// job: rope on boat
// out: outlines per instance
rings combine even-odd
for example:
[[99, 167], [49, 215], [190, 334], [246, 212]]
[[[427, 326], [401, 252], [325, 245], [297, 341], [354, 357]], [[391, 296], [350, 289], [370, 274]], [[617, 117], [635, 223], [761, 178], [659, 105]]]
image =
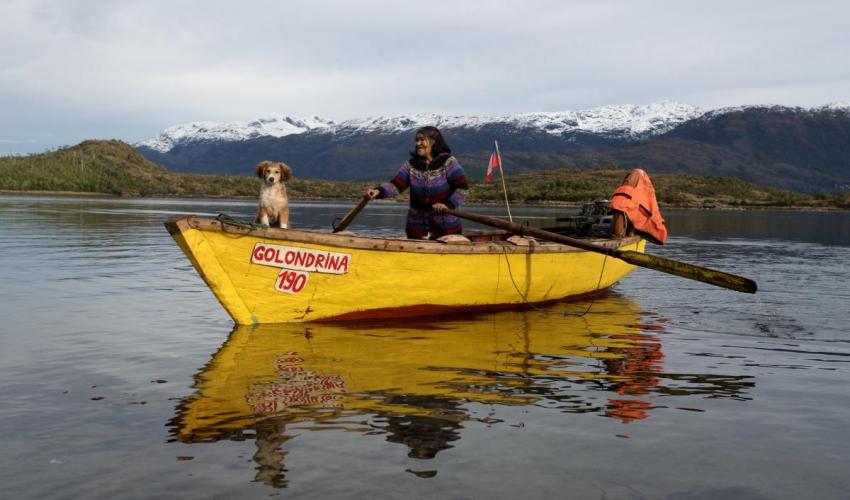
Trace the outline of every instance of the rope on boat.
[[[608, 256], [608, 254], [604, 254], [599, 278], [596, 286], [595, 291], [598, 291], [604, 274], [604, 271]], [[591, 300], [586, 310], [578, 316], [582, 317], [588, 314], [595, 302], [596, 298], [595, 295]], [[562, 314], [567, 315], [567, 312]]]
[[215, 219], [224, 224], [239, 226], [244, 227], [263, 227], [259, 224], [255, 223], [237, 219], [227, 214], [221, 213]]
[[219, 221], [222, 225], [222, 229], [225, 233], [227, 232], [225, 228], [226, 225], [234, 226], [242, 228], [251, 229], [268, 228], [269, 226], [257, 223], [253, 221], [241, 220], [235, 218], [227, 214], [221, 213], [214, 219]]
[[[536, 306], [527, 299], [526, 295], [522, 293], [514, 279], [506, 248], [503, 248], [503, 252], [507, 266], [510, 279], [516, 291], [527, 305], [533, 309], [542, 312], [542, 310]], [[604, 270], [608, 257], [607, 253], [603, 255], [603, 260], [597, 284], [594, 291], [598, 291], [601, 284], [601, 281], [604, 275]], [[594, 296], [591, 300], [586, 310], [580, 314], [574, 314], [575, 316], [582, 317], [588, 314], [595, 302], [596, 298]], [[562, 316], [573, 315], [562, 311]]]
[[527, 305], [534, 309], [539, 311], [540, 309], [533, 304], [527, 299], [526, 295], [521, 292], [513, 277], [511, 267], [508, 256], [507, 249], [503, 247], [503, 251], [508, 270], [508, 273], [512, 283], [516, 291]]

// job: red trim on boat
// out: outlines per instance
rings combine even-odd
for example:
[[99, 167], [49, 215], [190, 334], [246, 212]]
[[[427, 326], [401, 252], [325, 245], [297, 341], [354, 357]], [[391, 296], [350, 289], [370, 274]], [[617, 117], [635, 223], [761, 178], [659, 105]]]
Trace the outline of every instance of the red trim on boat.
[[604, 295], [609, 291], [610, 287], [604, 289], [557, 299], [532, 303], [517, 303], [459, 306], [451, 306], [428, 304], [389, 308], [382, 308], [351, 312], [336, 316], [313, 320], [305, 319], [306, 321], [323, 322], [328, 322], [360, 320], [377, 320], [389, 318], [423, 317], [449, 315], [472, 314], [488, 312], [495, 312], [509, 310], [527, 310], [535, 307], [548, 305], [557, 303], [572, 302]]

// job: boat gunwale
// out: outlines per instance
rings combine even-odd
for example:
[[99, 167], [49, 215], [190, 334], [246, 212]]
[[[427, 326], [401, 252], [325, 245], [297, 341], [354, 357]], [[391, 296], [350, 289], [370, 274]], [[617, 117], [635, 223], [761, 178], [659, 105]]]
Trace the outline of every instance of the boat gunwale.
[[[246, 225], [226, 223], [216, 219], [194, 215], [188, 215], [169, 219], [164, 223], [171, 234], [178, 234], [190, 229], [233, 234], [242, 237], [247, 236], [274, 241], [314, 244], [346, 249], [357, 249], [397, 252], [440, 254], [478, 254], [511, 253], [517, 254], [586, 252], [586, 250], [558, 243], [533, 241], [528, 246], [518, 245], [505, 241], [469, 242], [455, 243], [430, 240], [414, 240], [398, 237], [388, 237], [332, 233], [293, 229], [254, 227]], [[636, 243], [642, 240], [638, 235], [623, 238], [582, 240], [609, 249]]]

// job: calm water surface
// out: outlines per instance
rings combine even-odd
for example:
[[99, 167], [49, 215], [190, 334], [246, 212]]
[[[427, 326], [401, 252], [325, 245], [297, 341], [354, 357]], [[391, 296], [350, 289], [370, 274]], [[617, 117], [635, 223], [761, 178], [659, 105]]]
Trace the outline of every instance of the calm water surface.
[[[850, 214], [786, 212], [668, 212], [669, 245], [647, 248], [652, 253], [753, 277], [761, 291], [752, 297], [640, 268], [600, 299], [518, 312], [344, 325], [268, 325], [255, 328], [235, 327], [161, 225], [166, 218], [185, 213], [252, 215], [254, 202], [95, 199], [0, 196], [0, 483], [5, 498], [246, 498], [276, 496], [304, 498], [710, 498], [739, 499], [850, 498], [850, 332]], [[399, 234], [404, 222], [403, 206], [372, 204], [351, 228], [372, 234]], [[298, 204], [293, 209], [294, 226], [325, 230], [351, 207], [345, 204]], [[547, 225], [564, 210], [515, 209], [535, 225]]]

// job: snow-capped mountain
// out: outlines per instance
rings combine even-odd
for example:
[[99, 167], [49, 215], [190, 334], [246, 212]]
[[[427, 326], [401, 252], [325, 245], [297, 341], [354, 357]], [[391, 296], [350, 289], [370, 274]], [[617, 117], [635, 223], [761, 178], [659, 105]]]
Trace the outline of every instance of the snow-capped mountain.
[[200, 142], [238, 142], [264, 137], [282, 137], [313, 132], [333, 134], [342, 138], [367, 134], [400, 134], [431, 124], [443, 130], [459, 129], [480, 130], [486, 127], [509, 128], [524, 132], [535, 131], [554, 136], [566, 136], [576, 134], [589, 134], [628, 141], [641, 139], [666, 132], [680, 124], [704, 114], [699, 108], [674, 101], [646, 105], [614, 105], [579, 111], [541, 112], [499, 116], [470, 115], [442, 115], [427, 113], [409, 115], [379, 116], [347, 120], [338, 123], [315, 116], [307, 118], [296, 118], [285, 116], [269, 116], [249, 122], [231, 122], [227, 123], [199, 122], [173, 126], [163, 130], [158, 137], [140, 142], [134, 145], [161, 153], [167, 153], [177, 146]]
[[580, 132], [615, 136], [636, 139], [665, 132], [683, 122], [701, 115], [702, 111], [693, 106], [670, 102], [642, 106], [630, 105], [609, 106], [579, 111], [547, 112], [526, 113], [514, 115], [497, 116], [475, 115], [471, 116], [457, 115], [419, 114], [407, 116], [375, 117], [344, 121], [337, 126], [337, 133], [396, 133], [409, 131], [427, 125], [432, 125], [442, 129], [468, 128], [477, 130], [488, 125], [508, 126], [518, 129], [535, 129], [553, 135], [562, 135]]
[[253, 175], [254, 165], [263, 160], [284, 161], [293, 167], [295, 177], [373, 182], [391, 177], [407, 158], [413, 142], [412, 131], [427, 124], [440, 127], [457, 158], [471, 177], [482, 176], [495, 140], [499, 142], [502, 157], [512, 174], [548, 169], [625, 168], [644, 167], [656, 172], [735, 176], [764, 185], [816, 192], [847, 189], [850, 184], [850, 103], [840, 102], [812, 108], [762, 105], [724, 108], [706, 112], [685, 104], [663, 102], [658, 104], [609, 106], [580, 111], [526, 113], [502, 116], [474, 116], [423, 114], [369, 117], [336, 122], [315, 116], [308, 118], [271, 116], [248, 122], [187, 124], [168, 128], [156, 138], [135, 145], [138, 151], [148, 159], [176, 171], [212, 174]]
[[816, 109], [832, 111], [841, 111], [850, 112], [850, 101], [840, 101], [836, 102], [830, 103], [820, 108], [816, 108]]
[[206, 122], [196, 122], [168, 127], [161, 132], [159, 136], [134, 144], [137, 147], [142, 146], [162, 153], [166, 153], [179, 144], [206, 141], [243, 141], [263, 137], [282, 137], [294, 134], [299, 134], [314, 130], [327, 131], [332, 130], [335, 124], [331, 121], [314, 116], [307, 118], [294, 118], [286, 116], [267, 116], [248, 122], [230, 122], [226, 123]]
[[711, 120], [727, 114], [756, 111], [782, 113], [813, 114], [828, 112], [850, 113], [850, 102], [843, 102], [839, 101], [816, 107], [809, 108], [797, 107], [792, 107], [774, 104], [747, 105], [724, 107], [708, 111], [698, 117], [703, 121]]

